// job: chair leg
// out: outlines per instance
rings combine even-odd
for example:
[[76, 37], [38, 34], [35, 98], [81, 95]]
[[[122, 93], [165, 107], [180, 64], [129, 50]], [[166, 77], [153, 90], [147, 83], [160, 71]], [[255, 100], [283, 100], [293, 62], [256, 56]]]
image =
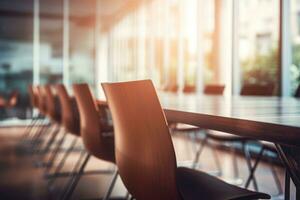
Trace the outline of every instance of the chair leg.
[[255, 161], [255, 162], [250, 171], [250, 173], [247, 179], [245, 184], [245, 188], [248, 188], [252, 179], [253, 179], [254, 175], [255, 172], [260, 161], [263, 156], [264, 150], [265, 150], [264, 147], [262, 147]]
[[208, 138], [205, 136], [201, 142], [197, 152], [196, 153], [193, 164], [192, 168], [194, 169], [196, 168], [199, 161], [199, 158], [207, 142]]
[[281, 195], [283, 192], [281, 183], [275, 168], [274, 165], [269, 157], [267, 158], [271, 168], [272, 175], [276, 184], [277, 189], [278, 191], [278, 195]]
[[42, 154], [45, 155], [49, 150], [51, 146], [57, 137], [57, 136], [59, 132], [59, 126], [55, 125], [54, 126], [54, 131], [49, 131], [51, 135], [50, 136], [50, 137], [46, 143], [45, 147], [44, 148], [40, 148], [40, 149], [37, 153], [38, 155]]
[[212, 151], [216, 166], [217, 166], [217, 172], [219, 176], [222, 176], [222, 170], [218, 154], [216, 148], [212, 148]]
[[41, 127], [37, 127], [40, 129], [38, 129], [36, 135], [35, 133], [35, 137], [32, 145], [32, 150], [34, 154], [37, 153], [37, 152], [39, 148], [43, 142], [40, 140], [44, 137], [42, 136], [45, 135], [51, 127], [51, 125], [50, 124], [44, 125], [43, 126], [43, 121], [45, 122], [46, 120], [44, 119], [40, 124]]
[[237, 179], [239, 178], [239, 174], [238, 163], [237, 158], [236, 151], [235, 147], [232, 146], [231, 148], [232, 158], [234, 170], [234, 178]]
[[[84, 150], [83, 149], [80, 153], [79, 157], [74, 166], [72, 170], [71, 171], [70, 175], [66, 177], [69, 177], [69, 181], [65, 184], [65, 186], [62, 191], [60, 195], [59, 194], [60, 198], [58, 199], [61, 199], [65, 194], [68, 190], [68, 189], [70, 186], [75, 176], [78, 172], [78, 170], [81, 165], [85, 155], [86, 155], [86, 151]], [[52, 189], [53, 191], [53, 183], [50, 187], [49, 185], [51, 191]]]
[[87, 154], [79, 170], [79, 171], [75, 176], [70, 185], [70, 186], [66, 192], [63, 196], [62, 198], [63, 200], [70, 199], [70, 198], [72, 195], [80, 179], [87, 164], [91, 156], [90, 154]]
[[105, 195], [102, 200], [108, 200], [110, 197], [115, 184], [119, 174], [117, 168], [113, 176], [109, 187]]
[[36, 129], [34, 135], [32, 136], [31, 145], [32, 149], [34, 150], [34, 149], [36, 145], [36, 144], [41, 137], [41, 136], [43, 132], [43, 129], [46, 128], [42, 125], [45, 120], [46, 119], [40, 119], [42, 120], [38, 120], [36, 124]]
[[[76, 137], [75, 137], [72, 142], [68, 149], [65, 153], [63, 157], [56, 168], [55, 169], [53, 176], [55, 177], [55, 175], [57, 175], [61, 170], [64, 165], [65, 162], [70, 154], [74, 148], [77, 142], [78, 138]], [[57, 179], [53, 178], [49, 181], [48, 185], [49, 183], [50, 187], [55, 181]], [[45, 175], [47, 176], [50, 174]]]
[[30, 134], [34, 127], [36, 122], [37, 122], [37, 119], [36, 118], [32, 118], [31, 122], [30, 123], [26, 128], [24, 132], [21, 137], [21, 143], [25, 142], [27, 138], [28, 139], [30, 138]]
[[290, 200], [290, 176], [288, 171], [286, 168], [285, 179], [285, 192], [284, 199], [286, 200]]
[[[38, 145], [35, 149], [34, 153], [37, 157], [35, 161], [35, 165], [38, 167], [43, 167], [45, 166], [44, 157], [46, 156], [47, 150], [48, 152], [52, 144], [55, 140], [57, 134], [59, 130], [59, 127], [56, 128], [58, 128], [57, 130], [55, 129], [56, 127], [55, 125], [52, 125], [46, 129], [44, 134], [49, 134], [51, 135], [44, 140], [47, 140], [43, 142], [43, 144]], [[54, 127], [54, 131], [53, 129]], [[44, 144], [45, 143], [47, 144]]]
[[[251, 173], [252, 168], [251, 159], [250, 152], [248, 150], [245, 143], [242, 144], [242, 145], [246, 160], [246, 161], [248, 168], [250, 175]], [[252, 176], [253, 185], [255, 190], [258, 191], [258, 187], [256, 179], [254, 173]]]
[[46, 160], [46, 171], [45, 173], [47, 174], [52, 166], [60, 150], [60, 149], [64, 142], [67, 134], [68, 133], [64, 132], [63, 135], [58, 142], [58, 143], [54, 150], [53, 149], [53, 153], [51, 154], [49, 159], [48, 160], [47, 162]]

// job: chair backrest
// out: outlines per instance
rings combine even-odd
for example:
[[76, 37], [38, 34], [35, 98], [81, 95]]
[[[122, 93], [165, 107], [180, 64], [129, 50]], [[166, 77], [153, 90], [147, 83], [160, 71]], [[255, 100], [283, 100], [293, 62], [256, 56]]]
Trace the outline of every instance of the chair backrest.
[[100, 118], [97, 106], [94, 98], [92, 94], [88, 85], [86, 84], [73, 84], [73, 91], [77, 102], [80, 118], [80, 131], [83, 142], [86, 148], [89, 152], [97, 157], [104, 151], [105, 144], [103, 144], [102, 139], [101, 129]]
[[205, 85], [204, 90], [204, 94], [211, 95], [223, 95], [224, 89], [225, 89], [225, 85], [211, 84], [207, 84], [209, 85]]
[[195, 93], [196, 91], [196, 86], [192, 85], [185, 85], [183, 89], [183, 92], [186, 93]]
[[274, 85], [272, 84], [267, 84], [263, 85], [259, 84], [244, 84], [241, 90], [240, 94], [244, 96], [272, 96], [273, 94], [274, 89]]
[[74, 98], [72, 98], [69, 96], [67, 91], [64, 85], [63, 84], [59, 84], [55, 86], [55, 89], [59, 98], [61, 106], [62, 114], [62, 122], [67, 131], [71, 133], [76, 135], [80, 135], [80, 127], [79, 114], [77, 104]]
[[61, 112], [59, 108], [59, 102], [57, 102], [57, 98], [52, 89], [52, 86], [48, 84], [43, 87], [45, 96], [47, 110], [47, 114], [50, 118], [56, 122], [60, 122], [60, 112]]
[[32, 107], [35, 108], [38, 106], [38, 102], [37, 91], [36, 92], [37, 88], [35, 86], [31, 85], [29, 85], [28, 88], [28, 92], [31, 104]]
[[12, 107], [16, 106], [18, 102], [19, 92], [16, 90], [11, 93], [7, 103], [7, 107]]
[[153, 85], [150, 80], [137, 81], [120, 83], [108, 83], [102, 84], [112, 115], [115, 131], [115, 149], [116, 161], [120, 175], [129, 192], [137, 199], [145, 200], [156, 199], [175, 200], [180, 199], [176, 184], [176, 159], [174, 150], [166, 119]]
[[39, 85], [35, 87], [37, 88], [37, 90], [38, 104], [38, 108], [40, 113], [44, 115], [46, 114], [47, 110], [46, 104], [46, 100], [44, 86], [40, 85]]

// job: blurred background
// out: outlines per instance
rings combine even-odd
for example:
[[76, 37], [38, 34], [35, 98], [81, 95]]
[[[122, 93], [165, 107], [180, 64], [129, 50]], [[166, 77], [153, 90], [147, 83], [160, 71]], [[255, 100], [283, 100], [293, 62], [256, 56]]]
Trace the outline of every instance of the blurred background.
[[274, 95], [285, 96], [293, 95], [300, 81], [300, 0], [139, 0], [0, 0], [0, 99], [9, 99], [15, 92], [18, 100], [12, 107], [0, 106], [0, 113], [1, 124], [9, 125], [14, 121], [21, 122], [29, 116], [31, 111], [26, 87], [31, 84], [63, 83], [68, 86], [76, 82], [86, 82], [90, 84], [96, 94], [100, 94], [99, 83], [106, 81], [122, 81], [149, 78], [153, 80], [157, 88], [172, 91], [181, 92], [190, 87], [189, 91], [201, 93], [204, 85], [212, 83], [226, 85], [225, 95], [239, 94], [241, 87], [245, 84], [267, 84], [275, 87]]

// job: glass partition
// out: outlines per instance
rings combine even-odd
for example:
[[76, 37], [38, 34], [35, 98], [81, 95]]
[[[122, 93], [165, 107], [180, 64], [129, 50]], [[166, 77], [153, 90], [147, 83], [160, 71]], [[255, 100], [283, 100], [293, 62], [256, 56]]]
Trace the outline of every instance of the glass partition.
[[63, 67], [63, 0], [58, 0], [54, 1], [48, 0], [40, 1], [40, 15], [39, 13], [40, 21], [40, 41], [39, 50], [40, 60], [40, 83], [43, 84], [49, 83], [51, 84], [58, 83], [62, 83]]
[[95, 78], [95, 22], [96, 1], [94, 0], [85, 1], [83, 4], [81, 0], [70, 0], [69, 5], [69, 45], [69, 71], [70, 83], [77, 83], [81, 82], [88, 83], [95, 91], [99, 86], [96, 87]]
[[[241, 73], [241, 87], [245, 84], [253, 84], [272, 85], [276, 88], [281, 87], [278, 84], [279, 54], [279, 19], [280, 15], [279, 4], [279, 0], [240, 0], [238, 8], [238, 33], [239, 31], [238, 46], [239, 62]], [[252, 14], [255, 13], [255, 17], [248, 17], [254, 15]], [[279, 91], [274, 91], [275, 95]]]
[[32, 84], [33, 76], [33, 0], [16, 0], [4, 1], [0, 1], [0, 7], [2, 8], [0, 20], [0, 93], [1, 99], [6, 99], [7, 101], [15, 90], [18, 94], [18, 103], [12, 108], [6, 108], [4, 105], [0, 106], [0, 120], [13, 117], [24, 118], [26, 117], [29, 105], [27, 89], [27, 84]]

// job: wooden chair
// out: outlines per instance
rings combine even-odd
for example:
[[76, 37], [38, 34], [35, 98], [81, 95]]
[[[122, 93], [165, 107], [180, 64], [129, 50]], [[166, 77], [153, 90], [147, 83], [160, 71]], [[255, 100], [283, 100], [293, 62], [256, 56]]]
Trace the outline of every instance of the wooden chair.
[[192, 85], [185, 85], [183, 89], [183, 93], [195, 93], [196, 91], [196, 86]]
[[36, 86], [32, 85], [29, 85], [28, 88], [28, 92], [30, 100], [30, 101], [32, 108], [37, 108], [38, 106], [38, 101], [37, 90]]
[[[48, 173], [46, 177], [49, 179], [48, 186], [52, 187], [56, 180], [56, 178], [63, 177], [72, 177], [72, 173], [76, 173], [76, 169], [70, 173], [62, 173], [61, 171], [64, 165], [64, 164], [68, 157], [74, 149], [78, 140], [80, 137], [80, 121], [78, 107], [75, 98], [71, 98], [68, 93], [64, 85], [63, 84], [59, 84], [54, 86], [53, 87], [57, 94], [59, 101], [59, 102], [61, 109], [61, 124], [64, 129], [65, 132], [70, 134], [74, 136], [71, 141], [70, 145], [62, 157], [60, 161], [57, 165], [52, 174]], [[75, 166], [80, 164], [80, 159], [78, 159], [75, 165]]]
[[63, 84], [59, 84], [55, 86], [55, 89], [59, 98], [61, 106], [62, 114], [62, 123], [65, 129], [72, 134], [74, 134], [76, 136], [80, 136], [80, 120], [78, 108], [75, 98], [71, 98], [68, 93], [64, 85]]
[[15, 91], [13, 91], [10, 95], [6, 105], [6, 108], [12, 108], [16, 106], [18, 102], [19, 93], [16, 89]]
[[54, 92], [52, 86], [48, 85], [46, 85], [42, 88], [44, 88], [45, 99], [46, 101], [47, 113], [48, 117], [52, 120], [52, 122], [60, 124], [61, 122], [61, 106], [57, 96]]
[[[70, 198], [78, 183], [92, 154], [96, 158], [107, 161], [111, 163], [115, 163], [114, 139], [113, 132], [113, 127], [108, 125], [102, 121], [103, 118], [100, 113], [96, 102], [87, 84], [73, 84], [73, 90], [76, 100], [78, 107], [80, 118], [80, 131], [81, 137], [87, 153], [82, 164], [79, 169], [77, 174], [69, 184], [69, 186], [65, 193], [62, 195], [62, 199], [68, 199]], [[117, 173], [116, 171], [113, 177], [112, 182], [104, 199], [107, 199], [107, 196], [109, 196], [114, 185], [117, 177]]]
[[[47, 174], [53, 165], [53, 164], [59, 153], [59, 149], [63, 144], [65, 140], [66, 134], [64, 131], [62, 136], [57, 140], [57, 138], [61, 130], [61, 108], [60, 103], [52, 85], [46, 84], [48, 85], [40, 86], [40, 91], [42, 92], [43, 98], [42, 98], [44, 101], [42, 106], [44, 115], [50, 120], [50, 126], [47, 126], [44, 132], [50, 136], [46, 139], [45, 143], [46, 143], [43, 148], [41, 147], [38, 151], [39, 155], [41, 153], [45, 155], [40, 159], [44, 160], [46, 156], [47, 153], [50, 153], [49, 159], [45, 162], [43, 162], [43, 166], [47, 167], [46, 168], [45, 174]], [[56, 146], [54, 147], [53, 151], [50, 151], [55, 141], [57, 141]]]
[[32, 143], [32, 151], [34, 152], [38, 152], [39, 150], [38, 148], [42, 138], [43, 138], [44, 133], [47, 131], [48, 127], [49, 126], [45, 126], [45, 125], [47, 121], [46, 117], [47, 115], [47, 111], [46, 96], [44, 86], [40, 85], [38, 85], [37, 84], [35, 93], [36, 91], [37, 104], [37, 108], [39, 115], [38, 117], [39, 119], [36, 124], [37, 129], [35, 131], [34, 138], [33, 136]]
[[205, 84], [204, 90], [204, 94], [209, 95], [223, 95], [224, 89], [225, 89], [225, 85], [215, 84], [207, 84], [206, 86]]
[[245, 96], [272, 96], [274, 91], [274, 85], [272, 84], [244, 84], [242, 87], [240, 94], [240, 95]]
[[135, 199], [142, 200], [164, 199], [165, 200], [188, 199], [207, 199], [211, 200], [218, 199], [246, 199], [271, 198], [266, 194], [254, 192], [228, 184], [220, 180], [205, 173], [186, 168], [177, 168], [175, 154], [167, 122], [163, 111], [151, 80], [145, 80], [143, 81], [137, 81], [120, 83], [102, 84], [111, 111], [115, 129], [115, 145], [116, 161], [120, 175], [126, 187]]

